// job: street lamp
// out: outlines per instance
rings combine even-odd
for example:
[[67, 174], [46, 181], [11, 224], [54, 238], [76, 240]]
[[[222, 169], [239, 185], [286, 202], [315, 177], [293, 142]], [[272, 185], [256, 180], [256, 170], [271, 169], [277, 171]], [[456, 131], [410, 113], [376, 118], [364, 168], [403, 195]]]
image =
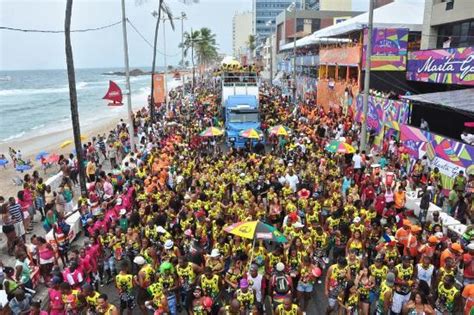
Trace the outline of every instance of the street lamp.
[[297, 24], [296, 3], [294, 2], [293, 1], [287, 9], [288, 12], [293, 12], [294, 26], [294, 33], [293, 38], [294, 36], [293, 47], [293, 72], [292, 76], [293, 86], [293, 101], [296, 106], [296, 42]]
[[[273, 46], [272, 39], [273, 35], [273, 31], [271, 28], [269, 41], [270, 49], [270, 59], [269, 76], [270, 86], [273, 86]], [[273, 24], [273, 21], [271, 20], [267, 22], [266, 25], [272, 28]]]

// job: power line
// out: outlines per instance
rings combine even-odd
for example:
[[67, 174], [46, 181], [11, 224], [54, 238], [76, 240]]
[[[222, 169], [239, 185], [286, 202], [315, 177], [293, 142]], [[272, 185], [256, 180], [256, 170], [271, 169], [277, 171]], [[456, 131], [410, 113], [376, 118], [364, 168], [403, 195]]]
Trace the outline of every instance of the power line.
[[[17, 28], [2, 26], [0, 26], [0, 30], [15, 31], [29, 33], [53, 33], [57, 34], [60, 33], [64, 33], [64, 30], [48, 30], [28, 29]], [[96, 31], [106, 29], [117, 25], [121, 23], [121, 21], [119, 21], [114, 23], [94, 28], [81, 29], [75, 30], [71, 30], [71, 32], [80, 33], [85, 32]]]
[[[145, 41], [148, 45], [149, 46], [153, 49], [153, 44], [145, 38], [145, 37], [135, 26], [127, 17], [127, 21], [134, 31]], [[177, 53], [172, 55], [166, 54], [167, 57], [173, 57], [178, 55], [180, 53]], [[157, 49], [157, 52], [161, 55], [165, 55], [164, 53]]]

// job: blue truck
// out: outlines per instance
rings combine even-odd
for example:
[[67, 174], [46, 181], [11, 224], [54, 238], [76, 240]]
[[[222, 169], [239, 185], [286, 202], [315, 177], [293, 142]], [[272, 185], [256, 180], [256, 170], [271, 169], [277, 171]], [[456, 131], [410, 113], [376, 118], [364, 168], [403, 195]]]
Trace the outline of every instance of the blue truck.
[[[260, 131], [260, 117], [257, 97], [253, 95], [235, 95], [227, 97], [224, 108], [225, 114], [225, 120], [226, 140], [228, 145], [240, 148], [244, 147], [247, 140], [239, 135], [240, 132], [248, 129], [253, 128]], [[257, 140], [252, 140], [253, 144], [255, 144]]]
[[[260, 130], [259, 97], [258, 78], [255, 72], [242, 73], [224, 72], [221, 77], [222, 84], [221, 105], [222, 118], [225, 122], [226, 140], [228, 145], [240, 148], [245, 146], [247, 139], [240, 137], [239, 133], [247, 129], [252, 128]], [[254, 145], [257, 140], [252, 140]]]

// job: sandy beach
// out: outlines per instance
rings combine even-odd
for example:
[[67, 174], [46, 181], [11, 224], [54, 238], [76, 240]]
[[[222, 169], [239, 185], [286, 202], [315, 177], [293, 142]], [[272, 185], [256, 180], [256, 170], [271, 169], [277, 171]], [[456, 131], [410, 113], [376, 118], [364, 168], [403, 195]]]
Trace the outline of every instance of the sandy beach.
[[[56, 164], [51, 168], [47, 170], [46, 174], [41, 169], [39, 161], [35, 161], [35, 156], [38, 152], [43, 151], [59, 154], [70, 154], [74, 148], [74, 144], [69, 145], [61, 150], [60, 145], [63, 141], [73, 140], [72, 124], [67, 130], [54, 132], [48, 134], [35, 136], [34, 134], [26, 137], [6, 142], [0, 143], [0, 152], [5, 154], [10, 161], [5, 168], [0, 167], [0, 196], [8, 197], [15, 196], [21, 187], [14, 184], [12, 179], [17, 176], [21, 178], [27, 173], [31, 173], [37, 169], [45, 180], [58, 172], [59, 168]], [[121, 119], [127, 120], [127, 115], [122, 113], [114, 117], [107, 117], [100, 121], [100, 123], [81, 125], [81, 134], [88, 139], [81, 143], [86, 143], [91, 138], [100, 134], [107, 133], [117, 125]], [[31, 170], [21, 173], [15, 170], [11, 161], [7, 153], [9, 147], [16, 149], [20, 149], [25, 160], [31, 160], [34, 166]]]

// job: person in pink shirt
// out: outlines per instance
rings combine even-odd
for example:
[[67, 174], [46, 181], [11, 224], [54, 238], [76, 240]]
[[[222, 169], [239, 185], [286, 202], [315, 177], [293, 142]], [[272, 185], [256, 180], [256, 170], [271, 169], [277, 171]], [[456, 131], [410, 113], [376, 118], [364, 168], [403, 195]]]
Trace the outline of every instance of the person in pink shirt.
[[53, 277], [51, 282], [51, 286], [48, 290], [49, 302], [48, 309], [48, 313], [51, 315], [65, 315], [64, 305], [61, 292], [59, 288], [59, 284], [62, 283], [62, 279], [58, 277]]

